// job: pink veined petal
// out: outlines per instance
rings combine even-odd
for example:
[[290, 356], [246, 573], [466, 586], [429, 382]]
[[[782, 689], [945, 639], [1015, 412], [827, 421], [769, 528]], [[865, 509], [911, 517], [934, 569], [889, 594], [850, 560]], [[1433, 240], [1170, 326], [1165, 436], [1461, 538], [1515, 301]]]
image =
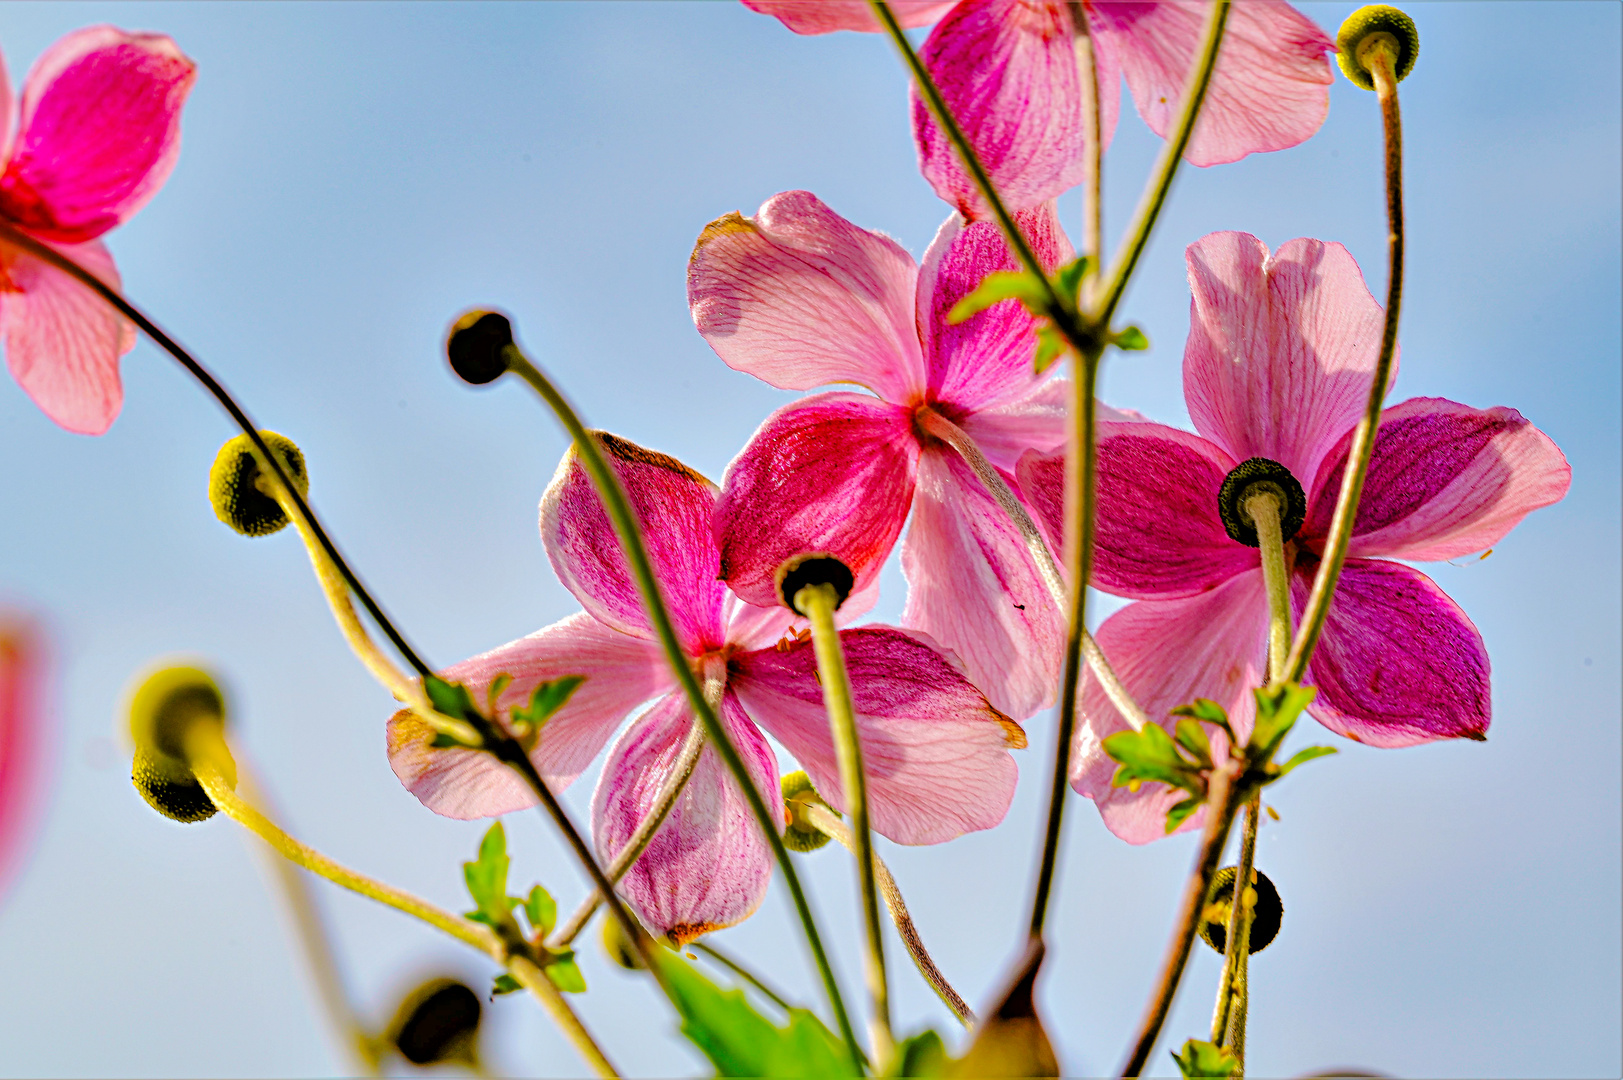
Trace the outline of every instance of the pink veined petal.
[[133, 215], [162, 186], [178, 157], [180, 113], [197, 74], [194, 63], [164, 34], [130, 34], [108, 25], [78, 30], [60, 39], [37, 60], [24, 83], [18, 128], [5, 171], [0, 177], [0, 214], [41, 237], [66, 244], [90, 241]]
[[923, 363], [914, 322], [914, 292], [918, 269], [911, 256], [890, 237], [854, 226], [807, 191], [789, 191], [770, 198], [751, 220], [732, 213], [711, 223], [702, 231], [689, 262], [688, 301], [697, 328], [726, 364], [784, 389], [806, 390], [832, 383], [847, 382], [865, 386], [891, 402], [908, 403], [923, 387]]
[[1063, 617], [1040, 577], [1020, 535], [958, 455], [931, 448], [921, 455], [913, 518], [903, 549], [903, 570], [910, 586], [902, 624], [927, 633], [960, 658], [969, 676], [1000, 712], [1021, 720], [1055, 701], [1065, 634]]
[[[882, 29], [867, 0], [743, 0], [744, 6], [754, 11], [776, 17], [793, 32], [804, 35], [822, 34], [840, 30], [878, 32]], [[909, 28], [927, 25], [937, 20], [957, 0], [891, 0], [890, 5], [901, 25]]]
[[[998, 711], [944, 656], [920, 637], [890, 627], [870, 626], [841, 632], [864, 760], [873, 828], [900, 844], [931, 844], [997, 825], [1007, 812], [1017, 780], [1017, 767], [1007, 750], [1026, 746], [1022, 729]], [[752, 719], [782, 743], [811, 777], [820, 795], [839, 811], [848, 811], [812, 645], [801, 641], [784, 650], [770, 648], [734, 657], [734, 688]]]
[[40, 752], [44, 743], [40, 707], [41, 645], [37, 631], [21, 621], [0, 615], [0, 896], [22, 860], [23, 847], [35, 814], [35, 799], [40, 777]]
[[[1480, 410], [1439, 398], [1413, 398], [1383, 411], [1349, 547], [1352, 556], [1384, 556], [1421, 561], [1443, 560], [1491, 548], [1531, 511], [1562, 499], [1570, 486], [1571, 468], [1553, 441], [1515, 410], [1502, 407]], [[1309, 496], [1310, 510], [1302, 531], [1303, 538], [1323, 538], [1328, 531], [1344, 474], [1351, 433], [1324, 460]]]
[[[440, 674], [447, 680], [464, 684], [481, 709], [486, 708], [492, 682], [506, 673], [513, 680], [496, 701], [497, 714], [505, 723], [514, 708], [527, 705], [538, 684], [571, 675], [586, 676], [569, 700], [547, 723], [530, 759], [553, 791], [561, 791], [577, 779], [623, 720], [635, 707], [671, 689], [674, 681], [656, 643], [608, 628], [587, 613], [578, 613], [530, 635], [450, 667]], [[401, 709], [387, 723], [387, 749], [391, 767], [403, 785], [431, 811], [457, 820], [496, 816], [535, 805], [536, 796], [517, 774], [485, 751], [431, 747], [435, 732], [411, 711]]]
[[[1192, 165], [1207, 166], [1231, 162], [1255, 152], [1278, 150], [1297, 145], [1316, 133], [1326, 117], [1332, 73], [1326, 53], [1335, 50], [1333, 41], [1289, 4], [1267, 0], [1247, 0], [1232, 6], [1209, 92], [1184, 156]], [[1164, 138], [1175, 123], [1209, 7], [1209, 1], [1118, 2], [1109, 0], [1087, 4], [1090, 25], [1099, 37], [1112, 42], [1137, 108], [1151, 130]]]
[[[97, 436], [105, 432], [120, 412], [123, 394], [118, 360], [135, 345], [135, 328], [93, 292], [57, 269], [23, 252], [0, 254], [0, 335], [4, 336], [8, 367], [16, 380], [46, 415], [67, 430]], [[110, 253], [98, 240], [82, 244], [58, 246], [60, 251], [116, 289], [121, 283]]]
[[[920, 54], [1006, 205], [1015, 210], [1037, 206], [1080, 182], [1083, 174], [1084, 135], [1080, 78], [1075, 52], [1072, 16], [1066, 4], [1055, 0], [964, 0], [933, 29]], [[912, 92], [913, 127], [922, 172], [940, 197], [971, 219], [990, 216], [988, 208], [945, 133], [940, 130], [916, 88]], [[1101, 39], [1098, 57], [1102, 137], [1108, 146], [1119, 110], [1120, 69], [1111, 44]]]
[[[1174, 725], [1170, 710], [1203, 696], [1225, 708], [1239, 737], [1248, 738], [1256, 714], [1252, 690], [1266, 678], [1267, 611], [1261, 570], [1251, 570], [1206, 593], [1184, 599], [1136, 602], [1109, 617], [1095, 635], [1127, 689], [1151, 717], [1171, 731]], [[1079, 702], [1081, 715], [1073, 748], [1071, 784], [1081, 794], [1094, 800], [1108, 829], [1127, 842], [1141, 844], [1166, 836], [1166, 812], [1187, 794], [1160, 782], [1144, 783], [1136, 793], [1110, 785], [1118, 763], [1109, 758], [1101, 744], [1109, 735], [1131, 729], [1086, 667]], [[1227, 740], [1221, 731], [1204, 724], [1215, 755], [1227, 754]], [[1204, 809], [1187, 819], [1179, 831], [1197, 828], [1204, 818]]]
[[[1347, 559], [1324, 629], [1303, 682], [1319, 688], [1309, 712], [1329, 729], [1354, 740], [1380, 747], [1402, 747], [1448, 738], [1484, 739], [1491, 719], [1490, 660], [1479, 632], [1460, 608], [1429, 577], [1410, 567], [1383, 560]], [[1299, 620], [1312, 583], [1312, 568], [1300, 567], [1293, 576], [1293, 605]]]
[[[1021, 268], [995, 222], [964, 222], [955, 214], [942, 225], [926, 254], [918, 281], [918, 325], [929, 373], [928, 388], [932, 399], [964, 413], [1022, 394], [1040, 380], [1033, 367], [1037, 321], [1017, 300], [999, 303], [954, 326], [946, 318], [958, 301], [973, 292], [990, 272]], [[1048, 202], [1032, 209], [1017, 212], [1014, 217], [1042, 265], [1051, 271], [1069, 259], [1072, 249], [1058, 220], [1055, 204]]]
[[[680, 640], [693, 656], [723, 643], [722, 608], [726, 591], [718, 580], [719, 556], [711, 529], [717, 494], [713, 484], [678, 460], [606, 433], [598, 433], [599, 445], [620, 479], [642, 528], [644, 543]], [[540, 530], [557, 576], [589, 612], [610, 627], [639, 636], [652, 636], [651, 625], [611, 520], [573, 448], [565, 456], [541, 501]]]
[[[730, 593], [724, 615], [727, 644], [735, 649], [754, 650], [773, 646], [788, 638], [803, 637], [810, 632], [810, 621], [785, 606], [763, 607], [745, 602]], [[835, 625], [842, 627], [848, 626], [871, 610], [879, 598], [880, 584], [877, 576], [865, 587], [851, 592], [835, 614]]]
[[859, 592], [873, 587], [903, 525], [913, 498], [918, 443], [907, 411], [865, 395], [844, 392], [814, 395], [773, 412], [728, 469], [714, 520], [721, 553], [721, 576], [743, 600], [763, 606], [778, 606], [776, 572], [785, 560], [809, 552], [831, 553], [852, 568]]
[[1222, 232], [1208, 235], [1185, 249], [1192, 293], [1191, 325], [1183, 363], [1186, 401], [1196, 429], [1239, 462], [1258, 455], [1282, 464], [1306, 487], [1316, 475], [1322, 459], [1362, 415], [1382, 337], [1383, 311], [1366, 287], [1356, 262], [1342, 245], [1306, 239], [1288, 241], [1270, 258], [1266, 246], [1248, 233]]
[[[760, 905], [771, 879], [771, 851], [740, 789], [712, 747], [706, 747], [665, 822], [621, 882], [620, 889], [647, 927], [678, 944], [744, 920]], [[632, 724], [612, 748], [592, 800], [593, 839], [600, 861], [610, 863], [651, 811], [661, 789], [674, 770], [682, 744], [694, 721], [681, 694], [670, 694]], [[722, 719], [768, 806], [782, 806], [775, 755], [730, 692], [723, 698]]]

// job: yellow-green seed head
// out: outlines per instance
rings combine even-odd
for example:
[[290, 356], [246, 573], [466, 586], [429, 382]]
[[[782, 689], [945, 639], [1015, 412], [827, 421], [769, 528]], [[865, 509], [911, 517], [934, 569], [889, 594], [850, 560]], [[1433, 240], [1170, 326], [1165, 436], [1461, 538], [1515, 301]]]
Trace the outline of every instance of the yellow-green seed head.
[[619, 966], [628, 970], [644, 970], [646, 966], [638, 952], [622, 928], [618, 919], [611, 914], [606, 913], [602, 920], [601, 940], [605, 952], [611, 960]]
[[[173, 820], [189, 823], [204, 820], [215, 813], [215, 807], [199, 784], [187, 758], [186, 741], [197, 725], [207, 725], [223, 733], [226, 715], [224, 696], [209, 673], [192, 666], [170, 666], [155, 671], [136, 686], [130, 697], [129, 710], [130, 733], [136, 748], [131, 780], [152, 807]], [[216, 762], [228, 783], [236, 786], [235, 766], [227, 756]]]
[[808, 852], [817, 850], [829, 842], [829, 836], [807, 821], [804, 815], [804, 808], [809, 805], [827, 806], [816, 791], [808, 775], [802, 770], [782, 776], [781, 786], [788, 822], [783, 836], [784, 846], [793, 851]]
[[[1253, 869], [1253, 888], [1255, 896], [1248, 950], [1248, 954], [1258, 953], [1276, 938], [1282, 923], [1283, 907], [1279, 893], [1270, 879], [1259, 870]], [[1221, 869], [1214, 877], [1209, 898], [1199, 930], [1200, 937], [1215, 951], [1221, 954], [1226, 950], [1227, 924], [1232, 908], [1237, 867], [1230, 866]]]
[[164, 816], [181, 823], [196, 823], [212, 817], [218, 810], [188, 769], [180, 780], [174, 779], [174, 770], [158, 756], [145, 749], [136, 749], [132, 771], [132, 782], [147, 803]]
[[478, 1036], [482, 1010], [479, 995], [460, 980], [442, 977], [428, 980], [408, 993], [400, 1004], [386, 1034], [387, 1039], [407, 1061], [418, 1066], [453, 1063], [476, 1069], [478, 1062]]
[[1402, 11], [1387, 5], [1368, 5], [1355, 11], [1344, 21], [1337, 34], [1338, 63], [1349, 80], [1363, 89], [1375, 90], [1373, 80], [1361, 50], [1377, 47], [1385, 41], [1396, 48], [1396, 58], [1393, 66], [1398, 81], [1403, 80], [1412, 70], [1419, 53], [1418, 32], [1412, 19]]
[[[230, 440], [219, 450], [210, 472], [209, 489], [210, 502], [218, 518], [239, 533], [249, 536], [262, 536], [276, 533], [290, 521], [277, 501], [258, 487], [260, 470], [253, 455], [252, 441], [245, 433]], [[274, 431], [262, 430], [260, 434], [280, 463], [301, 496], [308, 494], [309, 483], [304, 456], [292, 441]]]

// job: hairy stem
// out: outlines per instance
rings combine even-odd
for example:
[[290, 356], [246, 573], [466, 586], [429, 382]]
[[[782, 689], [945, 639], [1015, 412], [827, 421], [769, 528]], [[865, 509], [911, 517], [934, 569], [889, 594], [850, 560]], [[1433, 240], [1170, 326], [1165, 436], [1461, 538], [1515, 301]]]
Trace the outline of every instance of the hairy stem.
[[1070, 6], [1082, 94], [1084, 152], [1082, 254], [1090, 259], [1090, 267], [1084, 276], [1082, 294], [1078, 302], [1084, 311], [1088, 307], [1090, 287], [1098, 278], [1102, 253], [1102, 128], [1096, 47], [1083, 3], [1074, 2]]
[[[1259, 791], [1245, 806], [1246, 815], [1228, 921], [1225, 930], [1225, 959], [1212, 1021], [1211, 1041], [1216, 1045], [1230, 1048], [1243, 1065], [1243, 1034], [1248, 1002], [1247, 980], [1251, 929], [1255, 912], [1252, 882], [1261, 795]], [[1238, 1044], [1234, 1034], [1240, 1032]]]
[[1282, 516], [1285, 509], [1277, 495], [1269, 490], [1245, 497], [1242, 509], [1253, 521], [1258, 539], [1269, 614], [1268, 655], [1269, 680], [1280, 680], [1286, 663], [1291, 639], [1291, 618], [1289, 572], [1286, 561], [1282, 531]]

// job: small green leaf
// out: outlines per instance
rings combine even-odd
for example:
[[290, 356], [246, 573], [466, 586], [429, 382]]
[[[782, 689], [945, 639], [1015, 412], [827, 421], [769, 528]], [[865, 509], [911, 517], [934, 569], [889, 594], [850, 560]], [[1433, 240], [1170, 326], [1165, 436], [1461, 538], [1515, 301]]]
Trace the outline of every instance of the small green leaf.
[[1324, 746], [1309, 746], [1299, 751], [1278, 767], [1277, 777], [1282, 777], [1300, 765], [1317, 758], [1334, 754], [1338, 752], [1335, 748]]
[[994, 305], [1012, 299], [1018, 299], [1033, 313], [1042, 314], [1048, 301], [1048, 290], [1046, 284], [1026, 271], [996, 271], [987, 275], [973, 291], [955, 304], [947, 316], [948, 324], [957, 324]]
[[556, 953], [556, 958], [543, 969], [550, 981], [561, 991], [567, 993], [584, 993], [588, 988], [572, 952]]
[[1112, 342], [1116, 347], [1124, 351], [1140, 351], [1148, 349], [1150, 344], [1148, 339], [1139, 327], [1130, 325], [1113, 337]]
[[532, 933], [543, 937], [551, 932], [556, 920], [556, 904], [550, 894], [539, 885], [534, 885], [524, 903], [524, 908]]
[[1186, 1042], [1180, 1052], [1172, 1054], [1184, 1078], [1234, 1077], [1238, 1072], [1240, 1066], [1237, 1058], [1228, 1050], [1209, 1043], [1191, 1039]]
[[1077, 258], [1059, 268], [1055, 275], [1055, 280], [1060, 293], [1074, 301], [1079, 298], [1081, 284], [1092, 263], [1091, 257], [1083, 255]]
[[517, 901], [506, 896], [506, 881], [510, 860], [505, 851], [505, 836], [502, 823], [497, 820], [482, 838], [477, 861], [463, 863], [465, 881], [469, 894], [477, 906], [476, 911], [468, 914], [469, 918], [497, 928], [512, 920], [511, 910]]
[[1038, 329], [1038, 343], [1034, 358], [1034, 369], [1037, 374], [1042, 374], [1061, 356], [1068, 350], [1069, 346], [1063, 335], [1053, 325], [1045, 325]]
[[584, 676], [572, 675], [541, 683], [534, 689], [528, 706], [514, 709], [512, 713], [512, 722], [515, 727], [535, 732], [567, 702], [574, 692], [585, 680]]
[[1209, 740], [1204, 730], [1196, 720], [1181, 717], [1175, 724], [1175, 740], [1181, 746], [1194, 758], [1196, 763], [1204, 768], [1209, 768], [1213, 765]]
[[1256, 760], [1263, 762], [1269, 761], [1304, 709], [1315, 697], [1317, 689], [1287, 682], [1277, 689], [1259, 688], [1253, 691], [1257, 702], [1256, 718], [1250, 741], [1251, 752]]
[[1191, 718], [1215, 725], [1224, 731], [1229, 737], [1232, 745], [1237, 742], [1225, 711], [1219, 704], [1209, 699], [1199, 698], [1190, 703], [1176, 707], [1171, 710], [1172, 715]]
[[424, 689], [431, 703], [437, 711], [455, 719], [464, 719], [478, 715], [470, 695], [466, 688], [460, 684], [451, 684], [433, 674], [423, 676]]
[[496, 703], [501, 695], [513, 680], [511, 674], [501, 673], [494, 678], [487, 691], [487, 706], [488, 714], [493, 717], [496, 715]]
[[1168, 835], [1176, 831], [1179, 826], [1191, 815], [1203, 805], [1204, 800], [1198, 796], [1192, 796], [1179, 802], [1168, 810], [1165, 829]]
[[935, 1030], [927, 1030], [901, 1042], [897, 1047], [892, 1072], [887, 1075], [899, 1077], [944, 1077], [951, 1062], [941, 1038]]
[[523, 989], [522, 985], [512, 975], [503, 973], [495, 978], [491, 993], [493, 997], [517, 992]]
[[1197, 769], [1180, 754], [1171, 736], [1157, 724], [1148, 724], [1141, 732], [1125, 731], [1108, 736], [1103, 742], [1104, 751], [1120, 764], [1112, 780], [1113, 786], [1126, 786], [1133, 790], [1145, 781], [1161, 781], [1203, 796], [1203, 785]]
[[460, 740], [445, 732], [437, 732], [430, 741], [430, 747], [437, 749], [458, 748], [469, 749], [467, 745]]

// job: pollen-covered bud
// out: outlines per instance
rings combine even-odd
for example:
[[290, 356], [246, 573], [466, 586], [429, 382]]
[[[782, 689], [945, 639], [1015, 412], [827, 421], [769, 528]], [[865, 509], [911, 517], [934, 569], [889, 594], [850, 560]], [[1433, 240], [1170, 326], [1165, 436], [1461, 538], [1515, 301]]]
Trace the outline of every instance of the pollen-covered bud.
[[794, 601], [801, 589], [812, 585], [827, 584], [833, 586], [836, 596], [835, 609], [844, 603], [854, 587], [854, 574], [846, 564], [834, 556], [824, 553], [806, 553], [787, 560], [778, 568], [776, 576], [780, 598], [785, 606], [804, 615]]
[[[244, 433], [222, 445], [210, 470], [209, 487], [210, 502], [218, 518], [239, 533], [248, 536], [272, 535], [287, 525], [289, 520], [278, 501], [257, 486], [261, 473], [254, 456], [251, 439]], [[308, 494], [309, 483], [304, 456], [296, 445], [283, 435], [262, 429], [260, 434], [301, 496]]]
[[[149, 805], [170, 819], [189, 824], [205, 820], [217, 812], [188, 763], [187, 741], [199, 724], [223, 733], [226, 711], [223, 695], [212, 677], [196, 667], [177, 666], [160, 669], [145, 679], [131, 694], [129, 713], [131, 735], [135, 745], [132, 781]], [[227, 782], [235, 787], [235, 766], [227, 755], [217, 762]]]
[[509, 369], [505, 349], [514, 343], [511, 325], [507, 317], [498, 312], [476, 309], [463, 314], [451, 327], [446, 340], [447, 357], [454, 372], [468, 384], [481, 385], [495, 380]]
[[1253, 547], [1260, 546], [1255, 524], [1246, 506], [1247, 500], [1254, 495], [1264, 492], [1274, 494], [1282, 508], [1281, 534], [1284, 541], [1292, 539], [1304, 523], [1307, 507], [1306, 496], [1300, 484], [1285, 466], [1266, 458], [1254, 457], [1241, 463], [1225, 477], [1219, 492], [1219, 515], [1229, 537], [1239, 543]]
[[1367, 58], [1368, 50], [1385, 46], [1394, 54], [1393, 68], [1398, 81], [1403, 80], [1411, 71], [1418, 56], [1419, 46], [1418, 32], [1412, 19], [1402, 11], [1388, 5], [1368, 5], [1353, 12], [1342, 24], [1337, 34], [1338, 64], [1351, 82], [1366, 90], [1375, 89]]
[[478, 1035], [482, 1009], [478, 994], [459, 980], [441, 977], [428, 980], [405, 996], [389, 1026], [386, 1038], [408, 1062], [418, 1066], [453, 1063], [475, 1068], [478, 1064]]
[[[1255, 903], [1249, 941], [1248, 955], [1259, 952], [1274, 940], [1281, 927], [1283, 908], [1279, 893], [1270, 879], [1259, 870], [1253, 869], [1253, 884]], [[1237, 867], [1222, 868], [1215, 877], [1199, 931], [1202, 939], [1219, 954], [1225, 953], [1228, 921], [1232, 908]]]
[[828, 843], [830, 837], [807, 820], [804, 810], [812, 804], [832, 811], [817, 793], [808, 775], [802, 770], [782, 776], [781, 783], [782, 793], [788, 822], [783, 835], [784, 846], [791, 850], [804, 853], [814, 851]]

